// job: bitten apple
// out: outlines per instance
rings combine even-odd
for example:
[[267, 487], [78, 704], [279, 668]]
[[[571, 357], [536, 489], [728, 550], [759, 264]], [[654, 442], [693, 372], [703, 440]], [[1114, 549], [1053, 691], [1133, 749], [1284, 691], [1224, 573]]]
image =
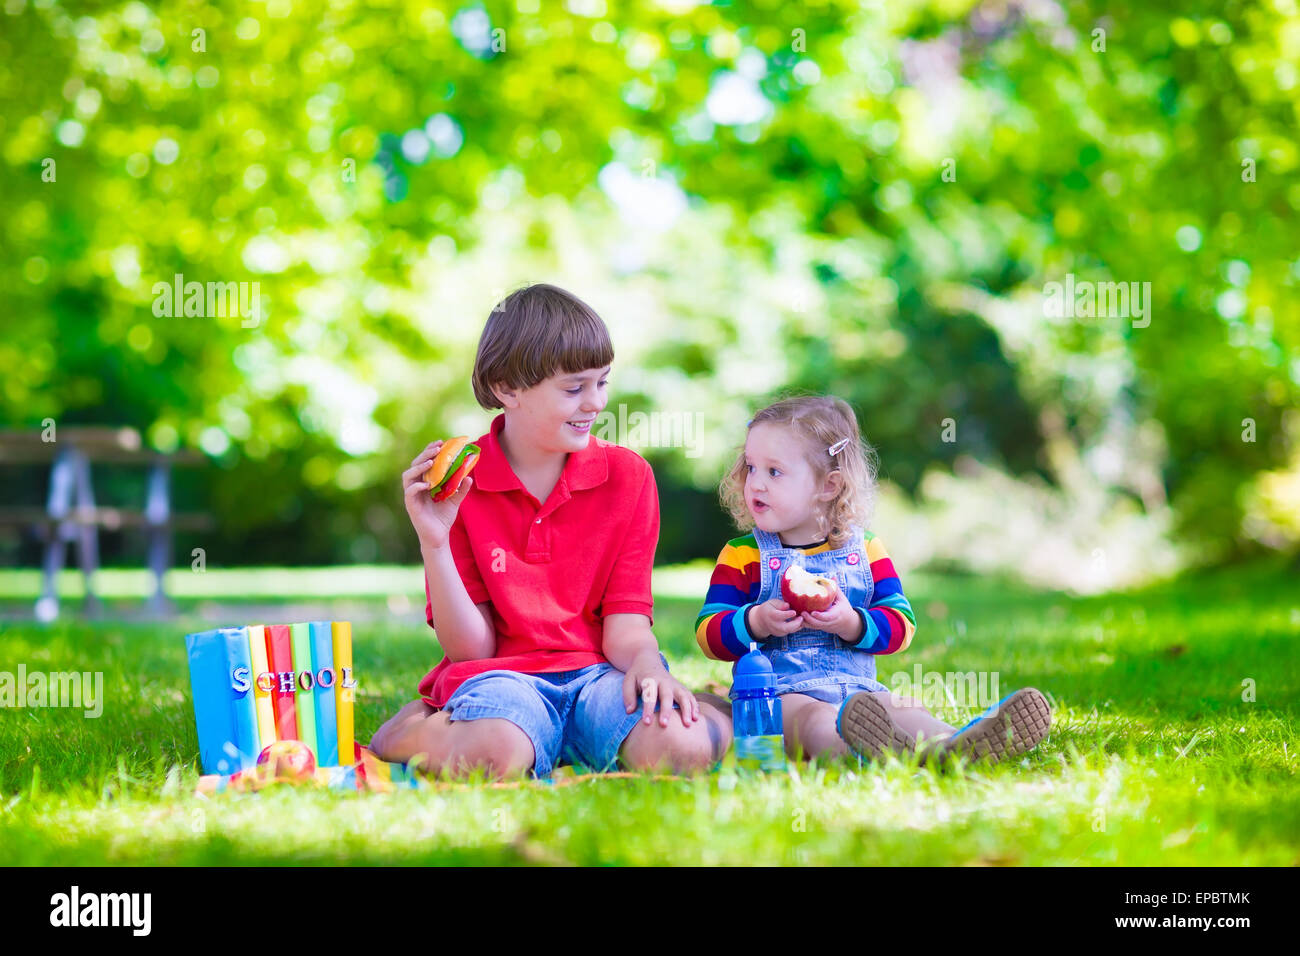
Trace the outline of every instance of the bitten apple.
[[825, 611], [834, 603], [838, 590], [837, 584], [831, 579], [814, 575], [796, 565], [791, 565], [781, 579], [781, 592], [784, 600], [796, 613]]

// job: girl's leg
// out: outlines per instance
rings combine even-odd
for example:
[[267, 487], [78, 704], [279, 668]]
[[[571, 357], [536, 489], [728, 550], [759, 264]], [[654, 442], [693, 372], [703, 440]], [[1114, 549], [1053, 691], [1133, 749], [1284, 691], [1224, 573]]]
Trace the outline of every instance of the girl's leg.
[[534, 767], [535, 755], [533, 745], [527, 734], [510, 720], [495, 718], [452, 721], [446, 711], [435, 711], [420, 698], [404, 707], [375, 733], [368, 747], [381, 759], [391, 762], [416, 762], [426, 772], [466, 773], [481, 766], [493, 777], [512, 776], [527, 772]]
[[872, 692], [896, 724], [911, 737], [918, 738], [923, 734], [926, 742], [952, 735], [957, 729], [934, 717], [916, 698], [898, 696], [888, 691]]
[[872, 759], [881, 759], [888, 753], [899, 754], [916, 751], [928, 751], [931, 745], [952, 735], [956, 729], [933, 717], [916, 698], [902, 697], [883, 690], [858, 692], [850, 696], [837, 712], [836, 729], [850, 749]]
[[786, 754], [793, 759], [818, 756], [843, 756], [850, 752], [848, 747], [837, 731], [836, 726], [838, 706], [818, 700], [805, 694], [792, 693], [781, 695]]

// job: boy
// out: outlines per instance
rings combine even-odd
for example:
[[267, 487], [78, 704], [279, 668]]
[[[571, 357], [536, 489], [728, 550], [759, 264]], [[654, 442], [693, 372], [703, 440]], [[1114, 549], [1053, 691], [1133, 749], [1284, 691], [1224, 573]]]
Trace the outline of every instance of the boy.
[[482, 450], [478, 465], [451, 497], [434, 504], [423, 476], [442, 443], [432, 442], [402, 475], [406, 507], [421, 544], [428, 599], [426, 616], [446, 654], [418, 686], [421, 698], [405, 706], [377, 731], [369, 746], [382, 760], [422, 762], [428, 771], [459, 773], [481, 766], [494, 778], [532, 771], [543, 778], [561, 761], [610, 770], [619, 761], [631, 769], [705, 770], [718, 762], [730, 740], [729, 721], [671, 677], [652, 631], [651, 573], [659, 526], [657, 490], [650, 466], [635, 452], [590, 436], [591, 424], [607, 402], [606, 381], [614, 353], [605, 324], [589, 306], [561, 289], [541, 283], [515, 291], [493, 310], [480, 339], [472, 380], [476, 398], [485, 409], [503, 408], [477, 443]]

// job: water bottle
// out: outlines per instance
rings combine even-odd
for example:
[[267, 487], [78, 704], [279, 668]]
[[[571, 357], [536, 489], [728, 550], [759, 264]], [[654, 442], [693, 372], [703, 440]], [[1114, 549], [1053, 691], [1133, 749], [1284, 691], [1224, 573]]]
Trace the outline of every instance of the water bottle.
[[759, 650], [757, 643], [750, 643], [750, 652], [742, 657], [736, 667], [731, 695], [733, 699], [733, 733], [737, 765], [742, 768], [767, 771], [782, 771], [786, 769], [781, 702], [776, 693], [776, 683], [771, 664]]

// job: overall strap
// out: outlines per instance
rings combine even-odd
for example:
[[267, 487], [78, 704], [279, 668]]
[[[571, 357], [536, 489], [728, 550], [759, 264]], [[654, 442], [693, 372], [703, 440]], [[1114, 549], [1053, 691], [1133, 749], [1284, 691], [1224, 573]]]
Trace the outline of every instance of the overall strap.
[[788, 551], [781, 542], [778, 535], [763, 530], [755, 527], [753, 532], [759, 549], [760, 573], [760, 601], [766, 600], [777, 592], [776, 573], [768, 566], [777, 551]]
[[778, 535], [755, 527], [753, 531], [761, 555], [772, 551], [785, 549], [785, 547], [781, 542]]

